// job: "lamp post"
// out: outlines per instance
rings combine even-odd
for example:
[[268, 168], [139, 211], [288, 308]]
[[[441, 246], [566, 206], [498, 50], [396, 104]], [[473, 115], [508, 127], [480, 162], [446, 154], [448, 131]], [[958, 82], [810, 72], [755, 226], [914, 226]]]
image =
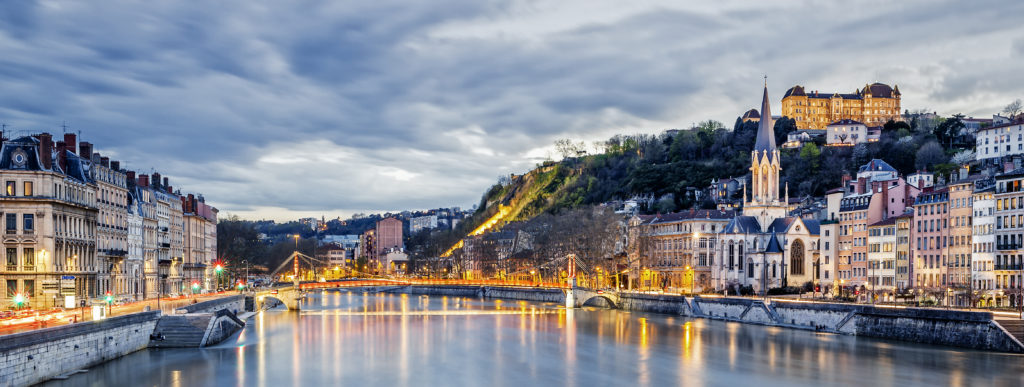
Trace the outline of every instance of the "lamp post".
[[690, 278], [690, 283], [689, 294], [692, 296], [694, 292], [694, 270], [688, 264], [685, 268], [685, 272]]

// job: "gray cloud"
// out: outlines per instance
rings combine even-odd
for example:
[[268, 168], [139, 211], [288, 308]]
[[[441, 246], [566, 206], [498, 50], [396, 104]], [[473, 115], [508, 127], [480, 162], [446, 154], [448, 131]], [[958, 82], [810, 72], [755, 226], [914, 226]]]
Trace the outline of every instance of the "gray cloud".
[[791, 2], [728, 1], [713, 5], [667, 2], [533, 1], [313, 2], [266, 3], [240, 0], [202, 4], [111, 1], [101, 7], [73, 2], [17, 2], [0, 10], [0, 120], [20, 131], [57, 131], [65, 119], [104, 152], [145, 173], [153, 169], [170, 176], [175, 187], [203, 193], [222, 210], [252, 216], [286, 217], [290, 215], [470, 205], [498, 175], [529, 169], [553, 140], [564, 136], [593, 141], [615, 133], [661, 130], [711, 118], [730, 123], [738, 114], [759, 103], [761, 75], [767, 72], [776, 110], [784, 90], [797, 83], [818, 90], [847, 92], [873, 81], [900, 84], [905, 108], [927, 108], [944, 113], [990, 114], [1020, 95], [1021, 73], [1016, 62], [1024, 52], [1024, 27], [1012, 16], [1024, 13], [1024, 4], [1015, 1]]

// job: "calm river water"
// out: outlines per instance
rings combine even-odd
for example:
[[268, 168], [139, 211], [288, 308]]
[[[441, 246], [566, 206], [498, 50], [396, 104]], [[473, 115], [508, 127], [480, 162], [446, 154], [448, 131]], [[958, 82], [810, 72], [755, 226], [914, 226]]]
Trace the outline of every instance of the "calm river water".
[[554, 304], [433, 296], [328, 292], [310, 295], [300, 313], [276, 309], [257, 314], [237, 337], [207, 349], [144, 350], [48, 385], [95, 386], [248, 386], [271, 387], [298, 386], [670, 386], [774, 386], [839, 385], [866, 387], [887, 386], [953, 386], [1024, 385], [1024, 356], [979, 352], [733, 323], [599, 309], [566, 310]]

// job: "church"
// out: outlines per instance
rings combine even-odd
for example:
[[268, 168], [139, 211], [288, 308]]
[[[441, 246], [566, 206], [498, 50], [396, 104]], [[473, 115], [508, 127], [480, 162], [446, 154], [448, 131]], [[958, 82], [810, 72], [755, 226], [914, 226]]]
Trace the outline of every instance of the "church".
[[[760, 119], [754, 147], [751, 154], [750, 185], [743, 187], [743, 211], [732, 219], [718, 234], [717, 257], [712, 275], [716, 289], [735, 294], [739, 288], [749, 286], [759, 293], [763, 290], [787, 286], [800, 286], [816, 280], [815, 263], [819, 256], [819, 222], [788, 215], [788, 185], [784, 196], [780, 198], [780, 153], [776, 145], [771, 119]], [[761, 107], [760, 117], [771, 117], [767, 86], [765, 85]]]

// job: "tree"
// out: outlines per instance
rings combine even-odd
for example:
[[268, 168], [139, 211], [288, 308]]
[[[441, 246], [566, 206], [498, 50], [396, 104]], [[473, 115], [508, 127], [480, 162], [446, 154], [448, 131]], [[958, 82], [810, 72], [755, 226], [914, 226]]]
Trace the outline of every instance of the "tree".
[[963, 115], [961, 114], [957, 114], [952, 117], [944, 120], [935, 127], [934, 132], [935, 135], [941, 142], [948, 143], [951, 148], [955, 139], [960, 136], [962, 131], [965, 127], [962, 121]]
[[1024, 107], [1022, 103], [1021, 99], [1017, 99], [1004, 107], [1003, 111], [1008, 117], [1012, 119], [1019, 115]]
[[586, 153], [586, 146], [584, 142], [575, 142], [570, 139], [558, 139], [554, 144], [557, 152], [564, 158], [577, 157]]
[[[773, 131], [775, 136], [776, 144], [780, 145], [786, 142], [789, 133], [798, 130], [794, 119], [783, 116], [774, 123]], [[770, 119], [770, 117], [766, 118], [762, 116], [762, 119]]]
[[951, 158], [950, 162], [958, 166], [965, 166], [969, 164], [975, 160], [975, 152], [970, 149], [966, 149], [957, 153]]
[[893, 120], [888, 120], [883, 126], [883, 131], [888, 132], [893, 132], [905, 129], [905, 130], [910, 131], [912, 127], [908, 123], [901, 121], [898, 122]]
[[932, 141], [927, 143], [918, 150], [916, 154], [916, 160], [915, 165], [918, 170], [927, 170], [938, 164], [944, 163], [947, 159], [944, 151], [941, 145], [934, 141]]

